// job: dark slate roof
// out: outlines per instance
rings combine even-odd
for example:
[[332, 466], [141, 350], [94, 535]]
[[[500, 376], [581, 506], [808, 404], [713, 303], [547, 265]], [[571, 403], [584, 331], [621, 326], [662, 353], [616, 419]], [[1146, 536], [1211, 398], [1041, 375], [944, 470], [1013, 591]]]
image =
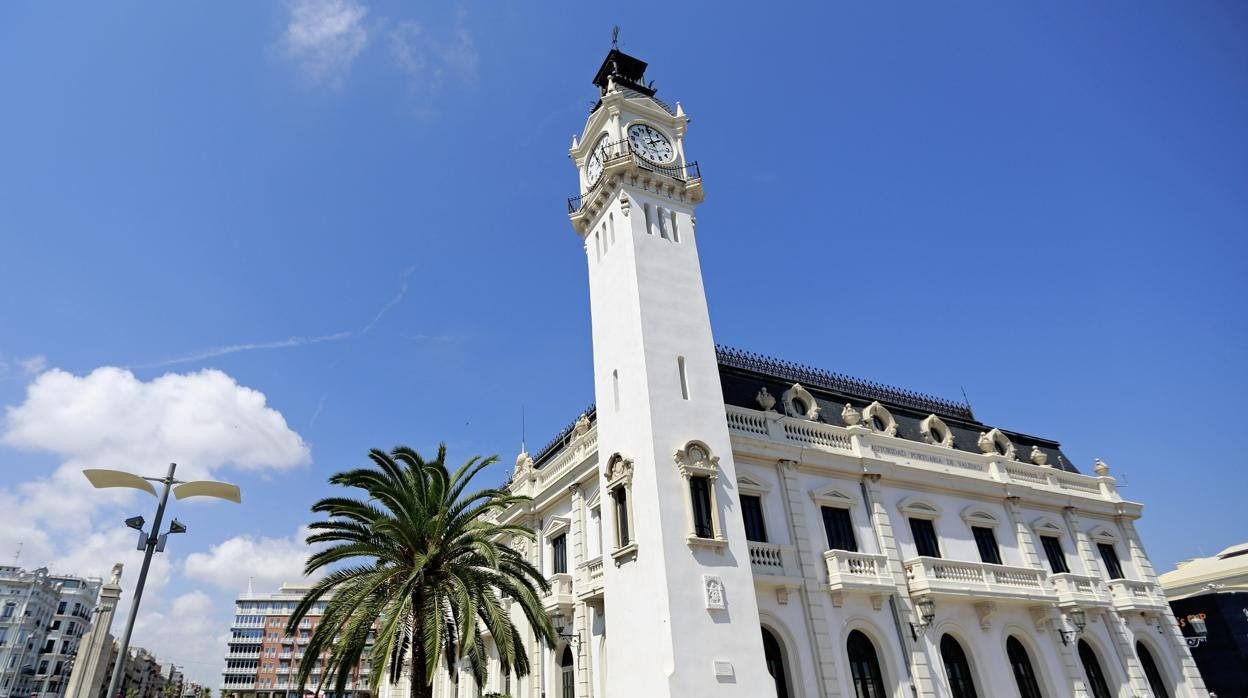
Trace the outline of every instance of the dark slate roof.
[[[860, 411], [872, 402], [878, 401], [888, 409], [898, 424], [898, 437], [923, 443], [919, 425], [930, 413], [939, 416], [954, 435], [955, 449], [979, 454], [978, 435], [993, 428], [975, 419], [969, 405], [809, 367], [727, 347], [717, 346], [717, 355], [725, 404], [751, 409], [760, 409], [755, 398], [763, 386], [777, 399], [796, 382], [802, 384], [815, 398], [820, 408], [820, 421], [837, 426], [846, 426], [840, 416], [843, 407], [847, 402]], [[1048, 464], [1069, 472], [1078, 473], [1056, 441], [1001, 429], [1014, 445], [1017, 459], [1026, 461], [1033, 445], [1048, 455]], [[571, 441], [576, 420], [573, 420], [534, 455], [535, 467], [542, 467]], [[596, 406], [591, 405], [583, 412], [592, 424], [596, 421]]]
[[[837, 426], [845, 426], [840, 413], [847, 402], [860, 411], [872, 402], [878, 401], [888, 409], [898, 424], [898, 438], [921, 442], [920, 422], [932, 413], [938, 415], [953, 434], [955, 449], [979, 454], [978, 435], [993, 428], [975, 419], [968, 405], [805, 366], [721, 346], [717, 350], [725, 404], [751, 409], [760, 409], [756, 397], [763, 386], [776, 400], [795, 383], [799, 383], [813, 395], [820, 408], [820, 421]], [[1048, 464], [1069, 472], [1079, 472], [1065, 456], [1059, 442], [1001, 429], [1014, 445], [1017, 459], [1026, 462], [1034, 445], [1048, 456]]]

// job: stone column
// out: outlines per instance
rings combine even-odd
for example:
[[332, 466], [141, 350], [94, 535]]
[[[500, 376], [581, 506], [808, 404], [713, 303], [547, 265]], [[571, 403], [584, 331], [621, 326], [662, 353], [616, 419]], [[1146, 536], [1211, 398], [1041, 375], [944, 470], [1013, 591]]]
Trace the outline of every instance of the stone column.
[[[1207, 696], [1207, 689], [1172, 612], [1161, 612], [1157, 620], [1169, 642], [1170, 649], [1178, 659], [1183, 677], [1193, 696]], [[1134, 518], [1121, 513], [1114, 518], [1125, 538], [1130, 556], [1143, 581], [1153, 584], [1160, 595], [1161, 589], [1154, 569], [1142, 546], [1142, 542], [1134, 525]]]
[[[909, 596], [907, 578], [902, 563], [900, 550], [894, 535], [890, 517], [883, 500], [879, 474], [865, 474], [862, 482], [869, 496], [868, 511], [881, 551], [887, 557], [887, 564], [897, 590], [898, 612], [903, 615], [899, 620], [904, 628], [909, 619], [914, 619], [916, 611]], [[936, 691], [931, 668], [938, 659], [928, 655], [925, 641], [912, 642], [904, 635], [900, 638], [902, 655], [907, 656], [911, 670], [911, 679], [916, 695], [935, 698]]]
[[[1132, 691], [1140, 695], [1146, 695], [1150, 692], [1141, 667], [1130, 644], [1126, 638], [1122, 620], [1116, 611], [1108, 611], [1101, 616], [1113, 643], [1115, 652], [1120, 662]], [[1079, 556], [1083, 562], [1088, 576], [1100, 577], [1100, 567], [1090, 539], [1081, 528], [1077, 508], [1068, 506], [1063, 509], [1063, 515], [1069, 531], [1076, 544]]]
[[110, 630], [117, 603], [121, 593], [120, 581], [121, 563], [114, 566], [112, 578], [101, 589], [95, 617], [87, 634], [80, 639], [71, 674], [65, 694], [66, 698], [98, 698], [98, 693], [106, 691], [103, 678], [109, 675], [113, 641]]
[[779, 460], [776, 469], [782, 489], [782, 500], [789, 525], [789, 533], [795, 547], [798, 565], [803, 579], [800, 594], [801, 601], [806, 607], [807, 632], [810, 639], [817, 677], [821, 686], [820, 695], [834, 698], [840, 695], [840, 687], [837, 681], [834, 644], [830, 634], [829, 621], [825, 604], [829, 600], [825, 585], [819, 581], [823, 578], [816, 563], [823, 565], [823, 559], [811, 547], [811, 532], [806, 519], [804, 504], [801, 497], [800, 484], [796, 471], [799, 465], [795, 460]]
[[1031, 530], [1021, 519], [1020, 496], [1007, 496], [1005, 499], [1007, 515], [1014, 530], [1025, 566], [1035, 569], [1048, 569], [1043, 566], [1038, 554], [1034, 538]]

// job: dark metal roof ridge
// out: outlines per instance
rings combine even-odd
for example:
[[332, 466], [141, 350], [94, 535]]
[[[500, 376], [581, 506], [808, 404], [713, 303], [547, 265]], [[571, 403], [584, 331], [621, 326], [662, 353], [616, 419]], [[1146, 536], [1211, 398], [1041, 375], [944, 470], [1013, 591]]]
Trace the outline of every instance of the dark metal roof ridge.
[[975, 422], [970, 405], [852, 377], [718, 344], [716, 350], [718, 360], [721, 365], [759, 373], [797, 382], [810, 386], [935, 413], [943, 413]]
[[596, 422], [596, 404], [591, 404], [570, 423], [558, 432], [558, 434], [545, 444], [534, 457], [534, 468], [540, 467], [570, 441], [570, 437], [577, 422], [583, 414], [591, 423]]

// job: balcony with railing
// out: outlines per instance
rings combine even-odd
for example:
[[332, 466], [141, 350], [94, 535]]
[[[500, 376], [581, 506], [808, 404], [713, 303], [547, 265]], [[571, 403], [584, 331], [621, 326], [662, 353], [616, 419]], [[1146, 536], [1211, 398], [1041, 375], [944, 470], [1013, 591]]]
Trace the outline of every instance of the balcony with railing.
[[585, 600], [602, 598], [604, 589], [604, 574], [602, 557], [598, 556], [582, 563], [578, 568], [578, 576], [576, 584], [577, 596], [580, 600]]
[[1057, 596], [1047, 582], [1047, 575], [1043, 570], [977, 562], [968, 562], [929, 557], [917, 557], [903, 563], [912, 597], [923, 595], [1048, 603], [1057, 602]]
[[1061, 573], [1049, 575], [1049, 584], [1056, 594], [1059, 606], [1064, 607], [1074, 607], [1105, 606], [1109, 604], [1109, 596], [1102, 580], [1098, 578], [1070, 573]]
[[1107, 582], [1114, 608], [1121, 612], [1161, 612], [1168, 611], [1169, 607], [1164, 595], [1156, 585], [1148, 582], [1124, 579], [1114, 579]]
[[830, 550], [823, 553], [828, 575], [829, 590], [834, 593], [861, 592], [876, 594], [893, 592], [896, 588], [892, 576], [889, 572], [885, 555], [863, 553], [840, 550]]
[[596, 149], [602, 161], [603, 172], [585, 193], [568, 199], [568, 214], [575, 217], [584, 210], [584, 205], [593, 200], [610, 176], [627, 170], [649, 172], [694, 188], [701, 179], [700, 168], [697, 162], [676, 162], [663, 164], [653, 162], [642, 156], [627, 139], [602, 144]]
[[573, 578], [571, 574], [565, 573], [556, 573], [548, 577], [550, 588], [543, 601], [543, 607], [548, 613], [563, 612], [570, 617], [573, 604]]
[[751, 565], [756, 583], [763, 583], [800, 578], [801, 572], [796, 560], [796, 551], [794, 546], [754, 541], [749, 541], [748, 546]]

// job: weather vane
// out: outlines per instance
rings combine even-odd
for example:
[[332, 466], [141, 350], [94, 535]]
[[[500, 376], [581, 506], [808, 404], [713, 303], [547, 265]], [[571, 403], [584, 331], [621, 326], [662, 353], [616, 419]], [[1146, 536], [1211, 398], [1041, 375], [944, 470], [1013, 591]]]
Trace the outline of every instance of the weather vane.
[[614, 25], [612, 29], [612, 49], [618, 49], [618, 39], [620, 28], [618, 25]]

